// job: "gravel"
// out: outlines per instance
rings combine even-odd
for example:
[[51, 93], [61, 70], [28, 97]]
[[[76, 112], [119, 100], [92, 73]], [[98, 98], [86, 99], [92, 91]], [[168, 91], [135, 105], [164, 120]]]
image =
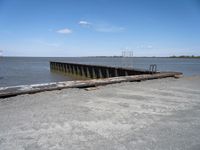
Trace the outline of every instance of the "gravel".
[[66, 89], [58, 91], [45, 92], [29, 95], [23, 95], [4, 99], [0, 99], [0, 149], [3, 150], [41, 150], [64, 150], [68, 149], [73, 150], [103, 149], [116, 150], [179, 150], [200, 150], [200, 76], [193, 76], [191, 77], [185, 77], [178, 79], [170, 78], [139, 82], [135, 82], [116, 84], [98, 87], [96, 90], [87, 91], [83, 89]]

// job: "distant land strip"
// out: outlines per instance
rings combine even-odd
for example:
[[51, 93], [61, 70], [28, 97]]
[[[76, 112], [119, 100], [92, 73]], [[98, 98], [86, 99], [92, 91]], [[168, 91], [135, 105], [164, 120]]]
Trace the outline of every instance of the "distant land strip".
[[[130, 57], [141, 58], [200, 58], [200, 56], [196, 56], [192, 55], [191, 56], [187, 55], [189, 56], [185, 55], [180, 55], [182, 56], [132, 56]], [[84, 57], [88, 57], [103, 58], [118, 58], [129, 57], [127, 56], [82, 56]]]
[[196, 56], [192, 55], [193, 56], [180, 55], [182, 56], [170, 56], [170, 58], [200, 58], [200, 56]]

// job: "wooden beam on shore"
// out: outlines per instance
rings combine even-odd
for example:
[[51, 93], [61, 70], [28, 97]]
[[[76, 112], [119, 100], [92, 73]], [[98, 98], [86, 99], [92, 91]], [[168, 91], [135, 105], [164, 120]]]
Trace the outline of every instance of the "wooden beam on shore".
[[147, 74], [128, 76], [124, 76], [108, 78], [101, 79], [83, 80], [73, 81], [57, 82], [41, 84], [25, 85], [17, 86], [5, 87], [1, 87], [0, 90], [0, 98], [3, 98], [15, 96], [25, 94], [30, 94], [47, 91], [58, 90], [59, 90], [67, 88], [82, 88], [98, 86], [103, 85], [118, 83], [125, 82], [130, 82], [147, 80], [163, 78], [170, 77], [177, 77], [182, 75], [182, 73], [176, 72], [160, 72], [162, 73], [152, 74]]

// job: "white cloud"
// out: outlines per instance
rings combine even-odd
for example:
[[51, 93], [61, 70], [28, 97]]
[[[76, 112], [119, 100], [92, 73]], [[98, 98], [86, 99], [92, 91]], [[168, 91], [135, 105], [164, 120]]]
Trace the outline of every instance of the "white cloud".
[[90, 26], [92, 24], [87, 21], [81, 20], [80, 22], [79, 20], [79, 25], [86, 26]]
[[80, 20], [78, 24], [82, 27], [85, 28], [93, 28], [93, 26], [90, 22], [82, 20], [81, 21]]
[[56, 31], [57, 33], [64, 34], [68, 34], [72, 33], [72, 30], [71, 30], [67, 28], [63, 28], [65, 29], [60, 29]]

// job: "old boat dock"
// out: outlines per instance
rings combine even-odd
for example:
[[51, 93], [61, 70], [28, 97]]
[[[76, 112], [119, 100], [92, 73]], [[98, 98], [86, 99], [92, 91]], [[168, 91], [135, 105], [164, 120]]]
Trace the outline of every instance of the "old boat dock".
[[146, 70], [141, 70], [126, 68], [117, 67], [105, 66], [96, 65], [82, 64], [75, 63], [59, 62], [50, 62], [50, 67], [51, 71], [54, 71], [66, 74], [67, 75], [71, 75], [75, 77], [86, 78], [90, 78], [94, 79], [99, 78], [105, 78], [114, 77], [125, 76], [136, 75], [149, 74], [156, 73], [156, 70], [150, 70], [152, 71]]

